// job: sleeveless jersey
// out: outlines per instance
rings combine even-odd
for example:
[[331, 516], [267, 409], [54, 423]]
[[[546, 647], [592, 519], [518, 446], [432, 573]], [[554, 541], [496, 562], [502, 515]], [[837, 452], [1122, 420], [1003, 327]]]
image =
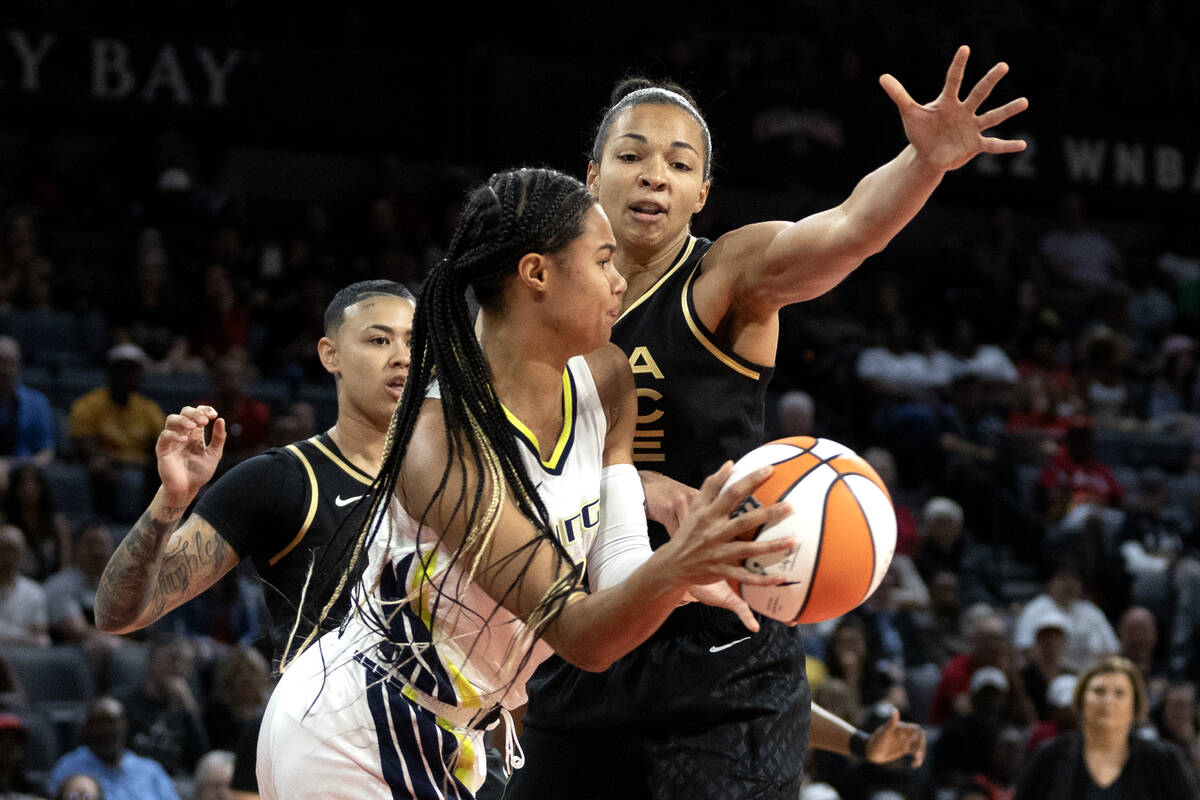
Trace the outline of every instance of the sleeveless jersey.
[[[360, 615], [354, 615], [349, 624], [355, 631], [357, 659], [382, 681], [400, 680], [406, 697], [442, 715], [464, 720], [464, 712], [476, 711], [479, 720], [502, 707], [513, 708], [525, 703], [525, 682], [536, 666], [552, 652], [547, 643], [532, 641], [524, 624], [492, 599], [476, 583], [467, 581], [460, 565], [444, 566], [450, 554], [434, 545], [438, 533], [420, 527], [395, 498], [370, 549], [370, 561], [354, 598], [364, 597], [370, 616], [387, 621], [387, 637], [366, 627]], [[564, 425], [550, 457], [543, 462], [535, 436], [506, 409], [520, 446], [523, 463], [551, 517], [558, 540], [581, 568], [598, 530], [601, 468], [607, 421], [592, 377], [583, 357], [572, 358], [563, 374]], [[532, 646], [532, 655], [522, 668], [521, 659]], [[440, 396], [436, 384], [430, 388], [430, 396]], [[420, 595], [410, 600], [419, 586]]]
[[[634, 466], [658, 472], [696, 488], [729, 457], [735, 459], [763, 442], [765, 393], [774, 368], [753, 364], [722, 347], [700, 321], [693, 300], [693, 285], [702, 270], [702, 258], [713, 242], [690, 236], [672, 266], [655, 284], [625, 310], [612, 330], [612, 339], [628, 356], [637, 385], [638, 409], [634, 447]], [[661, 529], [651, 523], [651, 538], [655, 547], [666, 541]]]

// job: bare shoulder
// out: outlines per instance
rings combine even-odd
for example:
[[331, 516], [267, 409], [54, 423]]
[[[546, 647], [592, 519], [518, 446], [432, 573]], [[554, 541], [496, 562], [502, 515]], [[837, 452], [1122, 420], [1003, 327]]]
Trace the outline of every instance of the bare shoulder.
[[745, 269], [748, 264], [766, 258], [768, 248], [778, 235], [792, 223], [784, 221], [765, 221], [744, 226], [724, 234], [714, 241], [703, 261], [705, 274], [722, 272], [736, 275]]
[[603, 405], [607, 408], [620, 404], [626, 396], [635, 391], [633, 374], [628, 360], [623, 350], [614, 343], [610, 342], [586, 355], [585, 358]]

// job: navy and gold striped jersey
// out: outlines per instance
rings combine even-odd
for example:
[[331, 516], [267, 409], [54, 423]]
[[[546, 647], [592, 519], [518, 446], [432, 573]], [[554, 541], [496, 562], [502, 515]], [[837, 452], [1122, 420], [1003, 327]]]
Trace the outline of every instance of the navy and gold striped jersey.
[[[276, 660], [280, 657], [293, 627], [309, 568], [314, 567], [296, 636], [302, 641], [338, 584], [366, 515], [372, 477], [346, 460], [326, 432], [307, 440], [268, 450], [235, 466], [202, 496], [194, 512], [211, 524], [242, 558], [251, 557], [263, 581], [265, 598], [272, 618], [272, 643]], [[343, 590], [324, 627], [337, 627], [348, 609], [348, 593], [359, 577], [353, 574], [346, 579]]]
[[[638, 413], [634, 445], [634, 466], [659, 472], [696, 488], [727, 459], [736, 459], [763, 442], [765, 393], [774, 369], [749, 362], [723, 347], [698, 319], [693, 299], [693, 286], [702, 269], [702, 258], [713, 242], [690, 236], [673, 265], [654, 285], [626, 309], [612, 330], [612, 340], [626, 352], [634, 373], [638, 397]], [[651, 524], [651, 536], [656, 546], [664, 540]]]

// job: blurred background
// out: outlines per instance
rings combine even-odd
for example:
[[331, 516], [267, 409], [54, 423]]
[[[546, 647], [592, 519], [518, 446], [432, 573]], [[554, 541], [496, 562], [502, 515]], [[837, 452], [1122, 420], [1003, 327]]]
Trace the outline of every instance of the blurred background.
[[[0, 505], [7, 528], [4, 566], [41, 585], [66, 569], [79, 571], [81, 630], [50, 593], [49, 642], [3, 619], [4, 655], [23, 690], [5, 694], [28, 752], [21, 769], [42, 780], [56, 757], [77, 743], [83, 705], [94, 696], [147, 681], [149, 641], [108, 642], [90, 629], [89, 583], [157, 486], [150, 451], [163, 414], [205, 400], [235, 421], [222, 470], [263, 449], [313, 435], [334, 422], [335, 390], [314, 356], [325, 306], [340, 286], [382, 276], [416, 288], [445, 245], [466, 186], [510, 165], [548, 165], [583, 177], [593, 133], [613, 84], [632, 73], [677, 80], [694, 94], [715, 138], [714, 192], [693, 230], [712, 237], [752, 220], [797, 218], [833, 205], [905, 144], [898, 115], [876, 79], [891, 71], [920, 103], [936, 97], [956, 45], [969, 44], [968, 87], [999, 59], [1011, 66], [988, 106], [1026, 95], [1032, 106], [997, 134], [1029, 141], [1017, 157], [981, 157], [946, 178], [930, 203], [893, 243], [827, 296], [787, 309], [768, 413], [772, 435], [815, 432], [867, 453], [893, 488], [902, 540], [887, 586], [852, 617], [810, 632], [811, 682], [858, 725], [889, 702], [937, 734], [969, 714], [986, 732], [984, 753], [945, 752], [920, 771], [850, 771], [844, 761], [814, 759], [812, 777], [847, 799], [889, 789], [907, 797], [954, 797], [978, 776], [1010, 786], [1033, 731], [1056, 716], [1048, 684], [1110, 651], [1133, 658], [1152, 687], [1146, 730], [1176, 742], [1200, 765], [1197, 724], [1200, 466], [1195, 456], [1200, 408], [1200, 145], [1193, 131], [1200, 90], [1196, 3], [1055, 0], [958, 3], [781, 2], [726, 4], [419, 8], [398, 4], [293, 5], [276, 2], [3, 2], [0, 17]], [[223, 665], [261, 637], [261, 593], [250, 575], [237, 573], [194, 611], [171, 614], [156, 630], [187, 651], [186, 675], [204, 706]], [[126, 380], [152, 404], [99, 465], [96, 437], [71, 409], [86, 392]], [[1109, 636], [1065, 630], [1064, 655], [1037, 650], [1050, 596], [1071, 621], [1077, 602], [1095, 608]], [[972, 712], [962, 662], [1010, 668], [1001, 713]], [[198, 758], [220, 737], [202, 730], [165, 759], [186, 797]], [[41, 686], [47, 657], [79, 669], [78, 687]], [[46, 404], [36, 435], [17, 431], [14, 409], [26, 401]], [[1003, 621], [1003, 655], [985, 653], [987, 620]]]

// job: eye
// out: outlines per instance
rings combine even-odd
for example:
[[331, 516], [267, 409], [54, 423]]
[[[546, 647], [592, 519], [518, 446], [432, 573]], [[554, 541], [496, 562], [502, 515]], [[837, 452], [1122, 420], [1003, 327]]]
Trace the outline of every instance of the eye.
[[675, 168], [681, 171], [692, 171], [692, 167], [688, 164], [683, 162], [674, 162], [673, 165]]
[[372, 344], [380, 345], [385, 346], [389, 343], [388, 337], [381, 336], [372, 337], [369, 341]]
[[626, 163], [634, 162], [638, 160], [638, 155], [631, 153], [623, 153], [617, 155], [616, 157], [619, 161], [628, 162]]

